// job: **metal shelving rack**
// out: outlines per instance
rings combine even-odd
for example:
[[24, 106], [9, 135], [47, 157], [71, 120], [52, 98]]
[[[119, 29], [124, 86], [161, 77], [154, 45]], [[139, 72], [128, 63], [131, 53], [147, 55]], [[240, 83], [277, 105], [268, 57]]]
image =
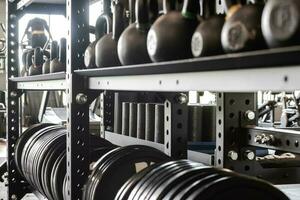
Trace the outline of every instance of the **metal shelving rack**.
[[[8, 43], [7, 76], [7, 123], [8, 155], [8, 198], [12, 200], [19, 199], [30, 190], [27, 184], [18, 173], [14, 161], [14, 146], [16, 141], [21, 133], [20, 120], [20, 97], [25, 90], [65, 90], [68, 98], [67, 107], [67, 165], [68, 199], [77, 200], [81, 199], [81, 188], [88, 173], [89, 159], [86, 155], [88, 151], [89, 115], [89, 104], [101, 93], [103, 137], [119, 145], [138, 144], [148, 145], [161, 150], [176, 158], [188, 158], [220, 167], [227, 167], [243, 173], [260, 176], [269, 180], [278, 180], [283, 183], [299, 181], [299, 167], [295, 167], [275, 169], [261, 169], [254, 160], [247, 160], [242, 156], [237, 160], [228, 159], [228, 153], [234, 151], [242, 155], [258, 146], [253, 139], [253, 135], [262, 133], [255, 129], [247, 129], [256, 124], [256, 119], [249, 119], [245, 114], [249, 111], [256, 113], [256, 97], [255, 92], [259, 90], [286, 91], [300, 90], [300, 81], [299, 77], [300, 69], [300, 46], [227, 55], [160, 63], [86, 70], [83, 69], [83, 60], [84, 50], [88, 44], [89, 38], [88, 8], [89, 2], [85, 0], [68, 0], [64, 3], [54, 4], [50, 6], [66, 10], [66, 16], [68, 25], [67, 48], [67, 73], [61, 73], [28, 77], [18, 77], [18, 43], [18, 20], [23, 13], [41, 8], [38, 12], [46, 12], [44, 1], [24, 0], [19, 2], [7, 0], [7, 39]], [[130, 91], [138, 93], [143, 92], [158, 93], [164, 97], [165, 113], [165, 144], [159, 144], [116, 134], [113, 129], [114, 117], [113, 103], [114, 99], [114, 92], [125, 92]], [[216, 151], [214, 155], [210, 155], [192, 151], [187, 151], [187, 116], [186, 91], [203, 91], [205, 90], [217, 92], [217, 114]], [[289, 139], [294, 144], [298, 139], [298, 133], [276, 134], [279, 139], [285, 140]], [[299, 147], [293, 148], [289, 147], [294, 152], [300, 153]], [[272, 134], [269, 130], [264, 134]], [[287, 149], [282, 146], [281, 150]]]
[[[88, 94], [85, 88], [83, 77], [73, 73], [75, 69], [81, 69], [83, 66], [83, 58], [84, 50], [89, 41], [89, 25], [88, 21], [89, 11], [89, 2], [84, 0], [72, 0], [56, 2], [56, 4], [47, 5], [48, 1], [16, 1], [7, 0], [7, 42], [8, 51], [7, 68], [7, 89], [8, 93], [7, 98], [7, 128], [8, 150], [8, 198], [13, 200], [20, 199], [29, 191], [28, 185], [17, 172], [14, 160], [14, 146], [21, 132], [20, 121], [20, 97], [25, 90], [65, 90], [68, 97], [67, 108], [67, 170], [68, 192], [67, 190], [68, 199], [73, 200], [81, 198], [81, 189], [85, 179], [83, 177], [87, 175], [89, 168], [88, 150], [89, 116], [89, 103], [93, 94]], [[55, 13], [62, 11], [66, 16], [68, 25], [67, 46], [67, 73], [53, 74], [46, 76], [42, 76], [18, 78], [19, 65], [18, 58], [18, 19], [25, 13], [48, 13], [52, 9]]]

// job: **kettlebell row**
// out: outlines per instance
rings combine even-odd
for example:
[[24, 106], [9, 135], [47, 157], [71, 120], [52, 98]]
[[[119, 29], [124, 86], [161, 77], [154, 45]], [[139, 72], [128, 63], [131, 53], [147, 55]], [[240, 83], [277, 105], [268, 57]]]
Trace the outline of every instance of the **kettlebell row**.
[[66, 71], [66, 39], [61, 37], [59, 45], [57, 41], [52, 41], [50, 47], [50, 53], [48, 49], [44, 50], [40, 47], [24, 51], [22, 57], [23, 66], [24, 66], [23, 72], [23, 76], [30, 76], [44, 74], [60, 72]]
[[[300, 32], [300, 3], [296, 0], [289, 0], [285, 1], [277, 0], [270, 0], [265, 3], [261, 0], [250, 1], [242, 0], [224, 0], [226, 14], [216, 14], [216, 0], [184, 0], [182, 5], [179, 0], [130, 0], [116, 1], [104, 0], [103, 8], [104, 12], [97, 20], [96, 29], [97, 36], [95, 41], [87, 48], [85, 55], [85, 64], [87, 68], [97, 68], [125, 65], [130, 65], [154, 62], [158, 62], [207, 56], [246, 51], [294, 45], [300, 44], [299, 34]], [[129, 7], [130, 21], [125, 16], [125, 8]], [[163, 6], [163, 14], [158, 10]], [[132, 22], [126, 27], [128, 21]]]

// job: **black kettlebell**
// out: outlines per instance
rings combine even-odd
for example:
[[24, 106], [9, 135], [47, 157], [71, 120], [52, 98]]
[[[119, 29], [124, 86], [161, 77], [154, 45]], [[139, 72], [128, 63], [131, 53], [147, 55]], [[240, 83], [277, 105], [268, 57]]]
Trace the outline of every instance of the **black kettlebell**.
[[200, 0], [200, 4], [202, 8], [202, 15], [204, 19], [199, 25], [193, 35], [191, 43], [191, 49], [194, 57], [208, 56], [213, 55], [222, 54], [223, 50], [221, 42], [221, 34], [223, 26], [225, 21], [224, 16], [216, 15], [216, 0]]
[[43, 58], [43, 50], [39, 47], [38, 47], [34, 49], [33, 62], [33, 63], [30, 67], [28, 73], [29, 76], [38, 75], [42, 74], [42, 66], [44, 61]]
[[123, 32], [120, 37], [118, 43], [118, 54], [122, 65], [129, 65], [147, 63], [151, 62], [150, 58], [147, 51], [147, 34], [151, 24], [157, 18], [158, 14], [158, 4], [157, 0], [136, 0], [135, 13], [136, 22], [127, 27]]
[[51, 45], [50, 46], [50, 58], [45, 61], [42, 68], [42, 73], [45, 74], [50, 73], [50, 64], [53, 60], [58, 58], [58, 42], [56, 41], [52, 41]]
[[34, 53], [34, 49], [32, 49], [28, 51], [26, 55], [26, 58], [25, 71], [28, 72], [30, 67], [32, 66], [33, 62], [32, 61]]
[[42, 68], [42, 74], [46, 74], [50, 72], [50, 59], [51, 61], [50, 56], [51, 58], [50, 53], [48, 50], [43, 50], [43, 54], [45, 59], [43, 60], [45, 60], [43, 65]]
[[117, 49], [117, 45], [119, 37], [121, 34], [124, 28], [123, 13], [124, 15], [124, 5], [120, 2], [114, 2], [113, 9], [113, 32], [109, 34], [103, 36], [97, 43], [95, 47], [95, 54], [96, 66], [100, 68], [105, 67], [120, 66], [121, 64], [118, 57]]
[[66, 40], [65, 38], [61, 38], [59, 48], [59, 57], [54, 58], [50, 63], [50, 73], [53, 73], [66, 71]]
[[222, 44], [224, 51], [229, 52], [238, 52], [243, 51], [256, 50], [266, 48], [266, 43], [263, 37], [261, 27], [261, 19], [263, 8], [263, 3], [256, 1], [254, 5], [252, 4], [246, 4], [246, 1], [225, 0], [227, 13], [226, 20], [222, 30], [221, 38]]
[[266, 4], [262, 16], [262, 31], [265, 39], [269, 47], [279, 47], [283, 46], [296, 45], [300, 44], [300, 0], [269, 0]]
[[95, 48], [96, 44], [100, 38], [104, 36], [105, 34], [109, 34], [111, 31], [111, 5], [111, 1], [109, 0], [104, 0], [102, 5], [103, 7], [103, 14], [100, 15], [97, 19], [95, 29], [95, 34], [96, 40], [91, 43], [90, 43], [85, 52], [84, 59], [84, 63], [87, 69], [88, 68], [94, 68], [96, 67], [95, 58]]
[[154, 23], [148, 33], [147, 40], [147, 49], [150, 57], [153, 62], [167, 61], [172, 60], [184, 59], [193, 57], [190, 46], [192, 36], [199, 22], [197, 18], [199, 11], [199, 0], [185, 0], [182, 11], [174, 11], [175, 5], [174, 7], [175, 1], [173, 0], [164, 0], [164, 9], [168, 13], [159, 17]]

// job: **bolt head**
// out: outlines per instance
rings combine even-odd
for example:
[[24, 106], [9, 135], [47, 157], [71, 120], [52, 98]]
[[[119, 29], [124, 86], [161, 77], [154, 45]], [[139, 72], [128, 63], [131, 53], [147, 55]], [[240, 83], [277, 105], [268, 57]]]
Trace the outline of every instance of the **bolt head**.
[[184, 104], [188, 103], [188, 96], [185, 94], [180, 94], [179, 98], [178, 96], [178, 101], [180, 104]]
[[86, 103], [88, 99], [87, 95], [83, 94], [84, 93], [80, 93], [76, 95], [76, 102], [79, 104], [85, 104]]
[[251, 150], [246, 150], [245, 153], [245, 158], [249, 160], [254, 160], [255, 158], [255, 153]]
[[238, 153], [236, 151], [232, 150], [228, 152], [228, 155], [229, 159], [234, 160], [232, 161], [236, 161], [238, 158]]
[[249, 110], [245, 112], [245, 116], [248, 121], [251, 121], [255, 119], [255, 112], [254, 112], [250, 110]]
[[11, 91], [10, 96], [13, 97], [17, 97], [17, 92], [15, 91]]

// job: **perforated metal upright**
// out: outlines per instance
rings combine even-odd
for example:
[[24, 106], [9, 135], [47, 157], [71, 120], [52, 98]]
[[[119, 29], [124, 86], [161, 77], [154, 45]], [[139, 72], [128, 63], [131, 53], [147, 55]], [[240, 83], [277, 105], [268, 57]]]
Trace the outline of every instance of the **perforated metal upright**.
[[77, 200], [81, 199], [81, 189], [87, 176], [89, 165], [88, 151], [89, 145], [88, 137], [89, 129], [89, 96], [84, 86], [84, 78], [73, 73], [75, 69], [82, 69], [84, 65], [83, 61], [84, 51], [89, 42], [89, 1], [83, 0], [67, 0], [66, 5], [68, 29], [67, 42], [67, 71], [66, 75], [67, 87], [67, 125], [67, 179], [68, 183], [67, 196], [67, 200]]
[[6, 133], [7, 131], [8, 152], [7, 156], [8, 162], [7, 161], [8, 171], [8, 199], [18, 199], [22, 197], [26, 192], [25, 182], [17, 172], [16, 165], [14, 159], [14, 147], [17, 140], [19, 136], [21, 129], [20, 124], [20, 115], [19, 94], [16, 83], [9, 80], [9, 78], [16, 77], [18, 76], [18, 69], [19, 65], [18, 58], [18, 20], [19, 18], [17, 10], [17, 1], [7, 0], [6, 5], [7, 35], [6, 33], [7, 41], [7, 55], [6, 64], [7, 68], [6, 71], [7, 93], [6, 100], [7, 122]]

